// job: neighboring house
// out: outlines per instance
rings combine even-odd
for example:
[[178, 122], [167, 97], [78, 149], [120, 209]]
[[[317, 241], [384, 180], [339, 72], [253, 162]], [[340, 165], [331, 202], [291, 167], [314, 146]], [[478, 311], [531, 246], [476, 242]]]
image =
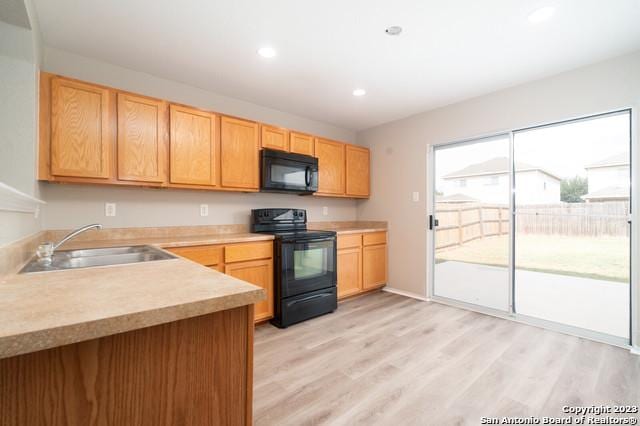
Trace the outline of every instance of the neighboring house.
[[588, 193], [581, 198], [588, 202], [621, 201], [629, 199], [630, 178], [629, 157], [629, 153], [622, 153], [606, 158], [586, 166], [588, 185]]
[[[459, 196], [463, 195], [480, 201], [484, 203], [503, 204], [509, 204], [509, 159], [505, 157], [498, 157], [483, 162], [470, 165], [460, 170], [448, 174], [443, 177], [444, 185], [442, 189], [443, 197], [447, 197], [455, 195]], [[539, 167], [516, 161], [516, 187], [518, 204], [547, 204], [560, 202], [560, 184], [561, 178]]]
[[466, 203], [479, 202], [479, 200], [464, 194], [457, 193], [450, 195], [440, 195], [436, 196], [436, 203], [455, 203], [457, 204], [462, 203]]

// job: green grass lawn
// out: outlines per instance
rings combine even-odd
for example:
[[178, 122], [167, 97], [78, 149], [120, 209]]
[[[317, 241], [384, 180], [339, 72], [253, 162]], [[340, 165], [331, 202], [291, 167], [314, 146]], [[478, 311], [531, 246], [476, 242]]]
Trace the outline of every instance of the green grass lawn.
[[[516, 238], [515, 252], [516, 256], [516, 268], [623, 282], [629, 282], [629, 239], [617, 237], [573, 237], [538, 235], [521, 235]], [[498, 266], [508, 266], [508, 235], [475, 240], [458, 247], [454, 247], [437, 251], [436, 262], [441, 262], [449, 260]]]

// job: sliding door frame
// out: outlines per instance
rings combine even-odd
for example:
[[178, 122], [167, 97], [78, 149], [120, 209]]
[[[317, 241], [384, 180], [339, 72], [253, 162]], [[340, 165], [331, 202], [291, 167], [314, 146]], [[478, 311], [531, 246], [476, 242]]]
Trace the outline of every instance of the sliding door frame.
[[[639, 319], [638, 306], [639, 289], [638, 288], [639, 276], [638, 271], [639, 261], [634, 254], [640, 253], [638, 246], [639, 234], [636, 224], [640, 194], [636, 191], [640, 187], [638, 167], [639, 143], [637, 139], [637, 109], [632, 106], [618, 108], [596, 113], [541, 123], [533, 125], [461, 139], [436, 143], [428, 145], [427, 162], [427, 214], [436, 216], [435, 205], [435, 154], [437, 149], [447, 147], [468, 145], [480, 142], [484, 139], [509, 136], [509, 155], [510, 167], [509, 176], [510, 186], [509, 209], [509, 311], [503, 311], [435, 295], [435, 230], [427, 230], [427, 247], [429, 251], [427, 258], [427, 279], [426, 292], [428, 300], [520, 322], [575, 336], [581, 337], [630, 349], [635, 352], [640, 352], [640, 344], [637, 340]], [[564, 324], [519, 314], [515, 312], [515, 186], [514, 143], [514, 136], [516, 132], [592, 119], [602, 116], [626, 112], [630, 114], [630, 210], [629, 214], [630, 228], [630, 241], [629, 254], [630, 258], [629, 297], [629, 339], [622, 338]]]

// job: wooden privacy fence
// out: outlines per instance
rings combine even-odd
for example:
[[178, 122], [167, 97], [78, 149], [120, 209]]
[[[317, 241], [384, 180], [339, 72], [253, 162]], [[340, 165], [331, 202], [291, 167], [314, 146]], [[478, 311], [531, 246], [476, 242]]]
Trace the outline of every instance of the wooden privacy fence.
[[[600, 237], [605, 236], [629, 236], [628, 213], [629, 205], [627, 201], [615, 201], [596, 203], [561, 203], [541, 205], [519, 205], [516, 210], [516, 232], [526, 234]], [[436, 216], [440, 224], [436, 229], [436, 250], [460, 245], [481, 238], [509, 234], [509, 207], [505, 205], [477, 203], [436, 203]]]

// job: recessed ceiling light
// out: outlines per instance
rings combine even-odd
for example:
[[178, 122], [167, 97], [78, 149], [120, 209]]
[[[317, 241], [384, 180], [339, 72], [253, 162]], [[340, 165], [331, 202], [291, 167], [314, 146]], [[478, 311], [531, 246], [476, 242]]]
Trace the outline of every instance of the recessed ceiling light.
[[528, 17], [529, 22], [534, 23], [539, 23], [545, 21], [549, 19], [553, 16], [555, 12], [555, 8], [551, 6], [545, 6], [540, 8], [539, 8], [532, 12]]
[[385, 32], [386, 34], [391, 36], [395, 36], [399, 35], [402, 31], [402, 27], [398, 26], [391, 26], [387, 28], [386, 27]]
[[275, 49], [271, 47], [263, 47], [259, 49], [258, 49], [257, 53], [261, 56], [265, 58], [271, 58], [275, 57], [277, 53]]
[[352, 94], [357, 97], [364, 96], [366, 93], [367, 92], [363, 89], [357, 89], [353, 90]]

